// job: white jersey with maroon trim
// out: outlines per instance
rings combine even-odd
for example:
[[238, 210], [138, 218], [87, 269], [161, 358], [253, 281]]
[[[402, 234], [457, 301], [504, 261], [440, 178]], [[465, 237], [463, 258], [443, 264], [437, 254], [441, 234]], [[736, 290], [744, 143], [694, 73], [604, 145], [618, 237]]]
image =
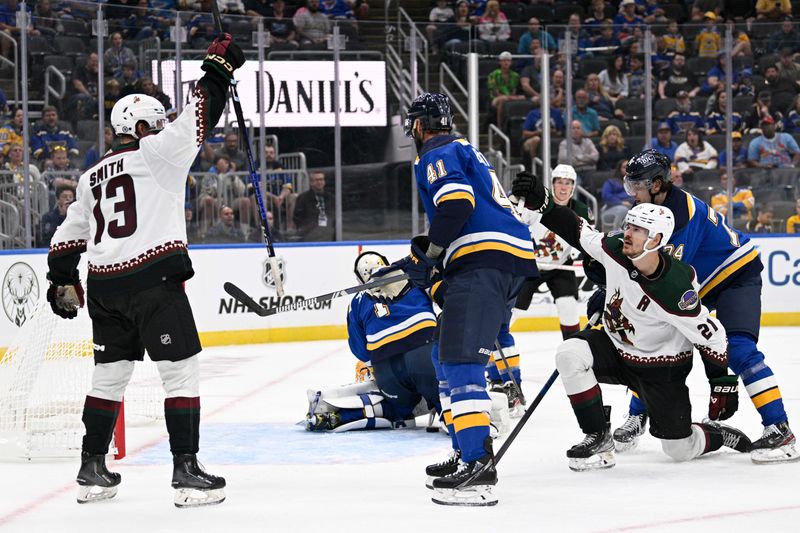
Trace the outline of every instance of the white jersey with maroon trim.
[[574, 248], [562, 238], [540, 223], [541, 214], [535, 211], [525, 209], [522, 215], [524, 222], [529, 226], [530, 232], [535, 244], [535, 255], [537, 266], [541, 271], [554, 270], [563, 265], [572, 257], [575, 259]]

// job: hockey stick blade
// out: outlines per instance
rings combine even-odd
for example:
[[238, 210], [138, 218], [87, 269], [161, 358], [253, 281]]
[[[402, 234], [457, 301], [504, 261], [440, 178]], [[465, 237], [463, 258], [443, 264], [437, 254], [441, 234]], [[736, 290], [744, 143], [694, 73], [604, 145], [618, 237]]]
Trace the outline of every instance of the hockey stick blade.
[[403, 273], [392, 277], [378, 279], [358, 286], [348, 288], [307, 299], [300, 300], [288, 305], [268, 308], [259, 304], [250, 296], [234, 284], [230, 282], [226, 282], [223, 287], [228, 294], [241, 303], [251, 311], [262, 317], [271, 316], [280, 313], [303, 309], [311, 305], [335, 299], [344, 296], [364, 291], [373, 288], [409, 279], [408, 275]]

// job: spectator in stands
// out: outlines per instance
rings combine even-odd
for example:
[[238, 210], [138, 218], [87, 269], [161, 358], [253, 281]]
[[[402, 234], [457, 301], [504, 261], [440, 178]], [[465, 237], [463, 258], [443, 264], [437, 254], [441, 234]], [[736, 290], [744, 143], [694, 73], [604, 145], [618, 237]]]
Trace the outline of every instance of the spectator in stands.
[[786, 222], [786, 233], [795, 234], [800, 232], [800, 197], [796, 201], [796, 214], [788, 218]]
[[[591, 46], [591, 36], [582, 26], [579, 14], [573, 13], [568, 20], [568, 25], [565, 32], [561, 37], [562, 41], [570, 40], [570, 50], [579, 58], [586, 56], [589, 53], [584, 50]], [[565, 50], [565, 45], [563, 49]]]
[[789, 133], [776, 133], [776, 121], [771, 115], [766, 115], [761, 120], [761, 135], [751, 140], [748, 148], [747, 163], [749, 167], [760, 168], [796, 168], [800, 166], [800, 149], [794, 138]]
[[600, 35], [604, 24], [607, 20], [605, 12], [606, 5], [604, 0], [591, 0], [591, 6], [586, 17], [583, 21], [583, 26], [591, 37], [596, 37]]
[[632, 155], [630, 148], [625, 146], [624, 138], [618, 127], [614, 125], [609, 125], [604, 130], [600, 140], [599, 158], [597, 165], [597, 170], [613, 170], [617, 168], [619, 161], [623, 159], [627, 161]]
[[787, 68], [787, 76], [781, 77], [777, 66], [771, 66], [765, 68], [765, 76], [763, 88], [771, 94], [772, 100], [770, 104], [770, 109], [772, 114], [785, 112], [789, 107], [798, 93], [798, 83], [792, 79]]
[[68, 156], [65, 147], [61, 145], [55, 145], [52, 149], [52, 156], [49, 164], [45, 165], [44, 177], [50, 191], [53, 192], [62, 187], [70, 187], [77, 188], [77, 184], [79, 176], [78, 169], [73, 165]]
[[[83, 166], [84, 171], [88, 169], [96, 163], [100, 159], [101, 155], [99, 152], [99, 147], [98, 143], [96, 143], [87, 151]], [[114, 141], [114, 134], [110, 125], [106, 125], [104, 128], [104, 142], [105, 150], [109, 150], [112, 146]]]
[[645, 77], [643, 55], [637, 54], [630, 57], [630, 68], [627, 74], [628, 98], [636, 98], [643, 99], [645, 96], [646, 75]]
[[719, 0], [695, 0], [692, 5], [690, 17], [692, 22], [701, 22], [705, 19], [705, 14], [712, 11], [717, 16], [722, 15], [722, 2]]
[[455, 20], [455, 13], [452, 7], [448, 4], [448, 0], [436, 0], [436, 4], [430, 12], [428, 18], [430, 23], [425, 27], [429, 42], [434, 42], [436, 33], [442, 28], [445, 23], [449, 23]]
[[470, 6], [467, 0], [459, 0], [456, 5], [455, 19], [452, 24], [441, 25], [437, 31], [435, 38], [436, 45], [441, 49], [447, 49], [460, 42], [465, 42], [470, 40], [472, 29], [472, 18], [470, 12]]
[[198, 224], [194, 219], [194, 210], [191, 202], [186, 202], [184, 210], [186, 227], [187, 241], [190, 244], [195, 244], [201, 242], [202, 238]]
[[170, 98], [153, 82], [152, 78], [144, 76], [139, 79], [135, 85], [136, 89], [134, 92], [139, 92], [152, 97], [159, 101], [163, 105], [165, 109], [169, 109], [172, 107]]
[[666, 33], [662, 36], [666, 53], [670, 55], [679, 54], [685, 54], [686, 50], [686, 46], [684, 36], [680, 33], [677, 21], [673, 19], [669, 19], [667, 26]]
[[[707, 135], [718, 134], [724, 134], [726, 130], [726, 110], [727, 94], [724, 88], [719, 90], [715, 94], [715, 99], [712, 110], [705, 116], [705, 131]], [[743, 119], [740, 113], [733, 111], [731, 115], [732, 131], [739, 132], [743, 127]]]
[[239, 224], [235, 220], [235, 214], [233, 209], [229, 206], [224, 205], [219, 210], [219, 222], [213, 226], [209, 228], [205, 235], [204, 241], [208, 243], [233, 243], [247, 241], [252, 237], [252, 229], [248, 226]]
[[[18, 0], [5, 0], [0, 6], [0, 31], [8, 32], [18, 42], [20, 31], [16, 25], [17, 23], [16, 15], [18, 10]], [[0, 53], [4, 56], [13, 59], [12, 54], [12, 42], [8, 39], [2, 39], [0, 42]], [[27, 30], [28, 35], [38, 35], [41, 33], [34, 28], [31, 16]], [[27, 10], [30, 17], [32, 9], [31, 4], [27, 4]]]
[[629, 86], [628, 85], [628, 78], [624, 70], [624, 57], [621, 55], [616, 55], [609, 58], [607, 68], [601, 71], [598, 76], [602, 86], [612, 103], [616, 104], [619, 99], [628, 97]]
[[691, 128], [702, 129], [705, 127], [705, 121], [703, 116], [691, 109], [691, 101], [689, 95], [686, 91], [679, 91], [676, 96], [676, 109], [668, 114], [667, 121], [671, 128], [673, 135], [677, 135]]
[[[558, 153], [558, 164], [568, 164], [574, 167], [577, 172], [595, 170], [599, 157], [598, 151], [594, 144], [589, 138], [585, 136], [582, 123], [578, 120], [573, 120], [570, 130], [570, 135], [560, 142]], [[568, 142], [571, 146], [568, 149]]]
[[269, 20], [265, 20], [265, 28], [270, 34], [270, 39], [273, 44], [278, 44], [290, 49], [298, 48], [299, 46], [295, 29], [292, 19], [286, 11], [286, 5], [284, 0], [276, 0], [273, 4]]
[[261, 17], [268, 18], [273, 15], [273, 3], [269, 0], [244, 0], [245, 12], [246, 16], [254, 18]]
[[660, 98], [675, 98], [679, 91], [686, 91], [690, 98], [694, 98], [700, 89], [695, 80], [694, 74], [688, 71], [686, 67], [686, 60], [684, 54], [675, 54], [672, 60], [670, 67], [662, 73], [658, 87], [658, 93]]
[[[519, 59], [512, 67], [515, 71], [523, 71], [527, 68], [529, 72], [529, 77], [535, 78], [537, 82], [540, 75], [541, 67], [541, 61], [545, 51], [542, 47], [539, 38], [534, 38], [529, 41], [529, 49], [526, 54], [533, 57]], [[530, 75], [533, 72], [533, 76]]]
[[137, 68], [135, 61], [126, 61], [122, 66], [119, 73], [113, 77], [118, 81], [120, 85], [121, 94], [126, 95], [135, 92], [135, 86], [137, 81], [142, 77], [142, 73]]
[[672, 132], [670, 124], [664, 121], [659, 123], [657, 127], [656, 137], [651, 139], [651, 148], [669, 157], [672, 162], [675, 158], [675, 153], [678, 147], [677, 143], [672, 140]]
[[779, 20], [792, 15], [792, 6], [790, 0], [757, 0], [755, 7], [757, 16], [756, 18], [760, 20]]
[[[787, 115], [783, 120], [783, 131], [794, 134], [795, 133], [800, 133], [800, 94], [795, 97], [795, 98]], [[2, 135], [2, 129], [0, 129], [0, 135]]]
[[772, 233], [772, 227], [774, 216], [773, 209], [767, 205], [760, 205], [757, 209], [757, 214], [755, 220], [750, 220], [746, 226], [746, 231], [749, 233]]
[[214, 161], [219, 156], [223, 156], [227, 158], [229, 162], [233, 165], [233, 170], [236, 171], [248, 170], [245, 152], [240, 148], [239, 137], [235, 131], [228, 131], [224, 137], [224, 144], [214, 153]]
[[[747, 149], [744, 147], [742, 133], [739, 131], [735, 131], [731, 133], [732, 143], [732, 155], [733, 153], [732, 165], [734, 169], [743, 168], [747, 167]], [[728, 155], [727, 150], [723, 149], [720, 153], [719, 158], [719, 168], [727, 168]]]
[[52, 156], [52, 148], [57, 145], [66, 147], [70, 156], [79, 156], [78, 143], [73, 133], [59, 123], [59, 118], [57, 109], [53, 106], [48, 106], [43, 109], [41, 122], [37, 123], [34, 127], [32, 132], [31, 147], [34, 157], [40, 161], [43, 161]]
[[[539, 147], [543, 130], [543, 120], [540, 106], [529, 111], [522, 127], [523, 149], [532, 159], [540, 156]], [[550, 107], [550, 125], [551, 135], [560, 136], [564, 135], [564, 119], [561, 110], [555, 107]]]
[[[755, 204], [755, 198], [752, 191], [749, 187], [742, 188], [736, 186], [736, 180], [734, 175], [733, 180], [732, 199], [734, 226], [739, 227], [752, 219], [752, 214]], [[727, 193], [728, 181], [727, 173], [723, 172], [720, 176], [720, 190], [711, 197], [711, 207], [718, 213], [724, 217], [728, 215], [728, 197]]]
[[601, 220], [611, 220], [608, 226], [615, 229], [620, 227], [625, 215], [633, 204], [633, 198], [625, 191], [623, 179], [626, 174], [627, 163], [627, 159], [623, 159], [618, 162], [613, 175], [604, 181], [601, 191], [602, 210], [601, 208]]
[[335, 239], [335, 222], [334, 199], [333, 195], [325, 190], [325, 174], [321, 172], [312, 172], [309, 177], [309, 183], [310, 189], [298, 195], [294, 215], [294, 222], [299, 234], [304, 241], [330, 241]]
[[[123, 35], [126, 39], [138, 41], [152, 37], [157, 36], [165, 40], [168, 35], [163, 31], [171, 22], [155, 14], [155, 12], [148, 10], [148, 0], [138, 0], [133, 10], [127, 10], [126, 17], [122, 20], [121, 31]], [[221, 12], [225, 15], [227, 6], [221, 6]]]
[[[784, 47], [780, 52], [780, 59], [776, 66], [779, 73], [779, 78], [783, 78], [788, 79], [795, 83], [800, 81], [800, 64], [796, 63], [794, 59], [794, 52], [793, 47]], [[795, 43], [795, 49], [800, 43]]]
[[62, 14], [52, 9], [52, 4], [50, 0], [38, 0], [34, 9], [33, 22], [34, 28], [40, 32], [40, 34], [49, 37], [54, 37], [63, 30], [59, 21]]
[[17, 143], [22, 144], [23, 142], [22, 130], [24, 117], [22, 108], [18, 108], [14, 112], [11, 119], [0, 128], [0, 157], [5, 157], [12, 143]]
[[500, 6], [498, 0], [489, 0], [486, 4], [486, 8], [484, 13], [480, 18], [478, 22], [478, 33], [480, 39], [488, 42], [507, 41], [511, 36], [511, 30], [505, 14], [500, 10]]
[[118, 100], [122, 97], [121, 90], [121, 86], [118, 80], [112, 78], [105, 81], [104, 100], [105, 120], [110, 120], [111, 111]]
[[552, 107], [563, 109], [565, 108], [565, 84], [564, 71], [559, 69], [555, 69], [551, 77], [550, 102]]
[[54, 208], [42, 216], [40, 223], [37, 244], [38, 247], [49, 247], [53, 235], [57, 227], [61, 225], [66, 217], [67, 210], [71, 204], [75, 199], [75, 189], [71, 187], [65, 186], [57, 189], [55, 193], [56, 197], [56, 204]]
[[191, 47], [197, 49], [203, 49], [207, 47], [214, 38], [216, 34], [216, 28], [211, 13], [211, 2], [217, 0], [201, 0], [201, 6], [199, 9], [199, 13], [190, 19], [186, 26], [188, 33], [188, 40]]
[[[505, 51], [500, 54], [498, 59], [499, 63], [499, 68], [490, 73], [487, 81], [489, 92], [490, 106], [496, 113], [497, 126], [503, 125], [504, 113], [504, 106], [506, 102], [523, 99], [526, 97], [519, 93], [520, 87], [520, 75], [511, 69], [512, 56], [510, 52]], [[487, 5], [487, 11], [491, 10]]]
[[695, 49], [699, 57], [717, 57], [721, 49], [721, 37], [719, 32], [716, 27], [717, 15], [712, 11], [708, 11], [703, 14], [704, 25], [703, 29], [695, 36]]
[[592, 46], [596, 48], [605, 48], [607, 49], [594, 52], [596, 54], [603, 54], [607, 55], [615, 53], [618, 51], [622, 44], [622, 43], [615, 33], [614, 26], [609, 22], [604, 22], [601, 27], [600, 35], [593, 39]]
[[77, 67], [74, 73], [71, 81], [72, 91], [72, 95], [69, 100], [68, 107], [71, 111], [71, 117], [75, 120], [89, 119], [96, 115], [97, 106], [98, 70], [98, 53], [92, 52], [87, 57], [84, 65]]
[[352, 7], [353, 4], [352, 0], [349, 2], [345, 0], [321, 0], [320, 5], [320, 11], [333, 20], [350, 20], [355, 19], [355, 14]]
[[297, 30], [301, 45], [306, 46], [324, 46], [327, 42], [327, 38], [331, 31], [331, 24], [330, 20], [324, 13], [320, 12], [320, 5], [319, 0], [307, 0], [307, 9], [297, 11], [293, 19], [294, 25]]
[[543, 49], [552, 51], [557, 50], [556, 42], [552, 35], [542, 28], [538, 18], [533, 17], [528, 20], [528, 29], [519, 39], [517, 50], [517, 54], [529, 54], [530, 44], [533, 39], [538, 39]]
[[794, 24], [791, 18], [787, 18], [782, 23], [780, 31], [772, 34], [769, 39], [767, 45], [767, 52], [772, 53], [778, 53], [787, 48], [794, 53], [800, 52], [800, 33], [795, 29]]
[[659, 5], [659, 0], [645, 0], [643, 8], [641, 4], [637, 4], [643, 19], [646, 24], [666, 24], [668, 21], [664, 8]]
[[[12, 173], [10, 176], [6, 175], [0, 175], [0, 183], [13, 183], [19, 185], [13, 195], [14, 198], [0, 198], [6, 201], [20, 201], [24, 194], [24, 188], [21, 186], [24, 182], [23, 166], [24, 160], [23, 146], [21, 142], [15, 142], [10, 145], [8, 152], [6, 161], [1, 168]], [[29, 179], [32, 184], [43, 180], [38, 168], [34, 164], [29, 164]]]
[[[293, 190], [294, 189], [291, 176], [285, 173], [276, 173], [275, 171], [283, 169], [283, 165], [277, 157], [275, 146], [269, 145], [265, 145], [265, 167], [270, 173], [266, 178], [266, 197], [270, 207], [274, 210], [279, 210], [285, 205], [289, 230], [294, 230], [294, 212], [296, 203], [297, 195]], [[254, 218], [258, 211], [254, 196], [251, 208]]]
[[[717, 64], [710, 69], [706, 75], [706, 79], [701, 86], [701, 93], [705, 95], [709, 95], [715, 92], [727, 82], [728, 75], [725, 69], [725, 65], [726, 57], [724, 53], [719, 53]], [[732, 88], [734, 95], [737, 92], [739, 80], [738, 72], [734, 72], [732, 78]]]
[[[267, 211], [266, 214], [267, 221], [269, 225], [272, 239], [273, 242], [282, 242], [286, 239], [277, 224], [272, 211]], [[254, 232], [256, 235], [256, 237], [261, 237], [258, 230]]]
[[619, 38], [623, 41], [633, 37], [635, 30], [644, 26], [644, 20], [636, 14], [636, 4], [635, 0], [622, 0], [619, 5], [620, 9], [619, 13], [614, 17], [613, 21]]
[[530, 54], [535, 56], [522, 69], [520, 75], [520, 91], [535, 104], [539, 104], [540, 98], [539, 92], [540, 86], [539, 84], [541, 60], [541, 56], [544, 52], [539, 45], [539, 39], [531, 39], [531, 47]]
[[572, 114], [573, 118], [581, 123], [583, 127], [583, 132], [586, 137], [595, 137], [600, 135], [599, 117], [597, 112], [589, 106], [589, 96], [586, 90], [580, 89], [575, 92], [575, 103], [572, 110]]
[[114, 76], [121, 75], [122, 71], [122, 66], [127, 62], [133, 62], [134, 66], [136, 65], [136, 57], [133, 51], [129, 48], [124, 46], [122, 34], [119, 32], [113, 32], [109, 41], [109, 46], [104, 54], [104, 66], [106, 74]]
[[696, 170], [715, 169], [718, 165], [718, 153], [708, 142], [704, 140], [702, 130], [692, 127], [686, 133], [686, 141], [678, 146], [675, 155], [675, 161], [679, 171], [685, 180], [690, 178]]
[[[751, 106], [745, 118], [744, 128], [746, 133], [755, 134], [761, 133], [760, 127], [764, 118], [768, 117], [775, 120], [776, 124], [782, 122], [783, 116], [775, 107], [772, 100], [772, 94], [770, 90], [765, 89], [760, 92], [756, 101]], [[772, 72], [776, 72], [771, 67]]]
[[585, 80], [584, 88], [589, 98], [589, 106], [593, 108], [597, 113], [601, 121], [605, 121], [618, 115], [620, 119], [624, 117], [621, 110], [615, 110], [613, 103], [602, 85], [598, 74], [589, 74]]

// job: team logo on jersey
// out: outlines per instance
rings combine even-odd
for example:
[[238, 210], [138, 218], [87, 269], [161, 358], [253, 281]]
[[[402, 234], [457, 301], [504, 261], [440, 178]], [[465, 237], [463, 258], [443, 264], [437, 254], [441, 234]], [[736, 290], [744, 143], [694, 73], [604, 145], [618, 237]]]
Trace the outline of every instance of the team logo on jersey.
[[543, 237], [543, 238], [537, 241], [535, 252], [537, 259], [543, 259], [548, 258], [553, 261], [558, 261], [561, 257], [563, 250], [562, 244], [558, 241], [554, 232], [548, 231]]
[[618, 288], [611, 298], [610, 302], [606, 304], [606, 309], [603, 313], [603, 318], [605, 326], [609, 333], [617, 333], [624, 344], [634, 345], [628, 337], [628, 333], [635, 335], [635, 329], [628, 319], [622, 314], [621, 307], [624, 299], [620, 296], [620, 291]]
[[9, 320], [20, 328], [32, 315], [38, 302], [40, 291], [37, 277], [33, 269], [27, 264], [23, 262], [17, 262], [12, 265], [5, 274], [2, 285], [2, 301], [5, 312]]
[[[270, 288], [275, 288], [275, 274], [272, 270], [272, 266], [268, 258], [264, 263], [264, 270], [262, 278], [265, 285]], [[286, 279], [285, 262], [283, 258], [276, 258], [280, 277], [283, 283], [286, 283]]]
[[699, 297], [696, 291], [692, 290], [687, 290], [689, 291], [684, 292], [678, 304], [679, 309], [683, 311], [694, 309], [699, 303]]

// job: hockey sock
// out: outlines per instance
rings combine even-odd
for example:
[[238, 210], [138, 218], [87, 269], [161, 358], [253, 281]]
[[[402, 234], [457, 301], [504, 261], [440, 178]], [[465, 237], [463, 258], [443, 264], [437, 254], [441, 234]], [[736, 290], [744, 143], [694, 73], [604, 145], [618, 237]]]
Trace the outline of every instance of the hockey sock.
[[450, 388], [451, 409], [453, 418], [453, 424], [459, 448], [462, 454], [462, 460], [466, 462], [474, 461], [485, 455], [484, 441], [489, 435], [491, 400], [486, 390], [484, 372], [484, 365], [479, 363], [441, 363]]
[[629, 416], [636, 416], [647, 413], [647, 409], [645, 404], [639, 397], [638, 393], [631, 389], [632, 396], [629, 407]]
[[500, 376], [499, 379], [504, 382], [512, 381], [510, 375], [512, 375], [518, 384], [521, 384], [521, 374], [519, 365], [520, 357], [518, 349], [514, 345], [510, 346], [502, 346], [504, 354], [510, 368], [511, 374], [509, 374], [509, 370], [506, 366], [499, 351], [494, 351], [493, 356], [497, 374]]
[[752, 336], [739, 333], [731, 333], [729, 337], [729, 364], [731, 368], [741, 378], [751, 400], [761, 416], [763, 426], [784, 422], [788, 420], [784, 407], [780, 390], [773, 372], [765, 362], [763, 353], [758, 350], [755, 340]]
[[702, 430], [705, 437], [705, 446], [702, 452], [704, 454], [718, 450], [723, 446], [724, 440], [723, 434], [719, 431], [711, 430], [704, 424], [699, 424], [695, 423], [692, 427], [698, 427]]
[[500, 382], [504, 381], [497, 367], [493, 358], [491, 358], [486, 365], [486, 372], [490, 381], [500, 381]]
[[86, 395], [82, 418], [86, 431], [83, 441], [82, 451], [92, 455], [103, 455], [107, 454], [118, 414], [120, 410], [121, 402], [103, 399]]
[[449, 389], [447, 381], [440, 381], [439, 386], [440, 400], [442, 408], [442, 418], [448, 430], [448, 433], [451, 439], [451, 443], [454, 450], [458, 450], [458, 442], [454, 426], [449, 393]]
[[173, 454], [197, 454], [199, 447], [200, 397], [173, 397], [166, 398], [164, 404], [166, 424], [169, 436], [170, 449]]
[[580, 331], [580, 325], [578, 322], [577, 324], [571, 325], [560, 324], [560, 328], [562, 333], [562, 337], [565, 341], [567, 339], [576, 333]]
[[598, 383], [587, 390], [573, 394], [568, 394], [573, 409], [582, 431], [586, 434], [595, 433], [603, 430], [606, 426], [606, 417], [603, 407], [601, 390]]

